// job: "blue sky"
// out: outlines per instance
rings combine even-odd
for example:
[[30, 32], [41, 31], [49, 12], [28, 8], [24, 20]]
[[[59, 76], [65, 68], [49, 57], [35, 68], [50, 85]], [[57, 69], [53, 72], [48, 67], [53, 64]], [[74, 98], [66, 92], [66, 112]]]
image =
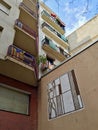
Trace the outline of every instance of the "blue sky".
[[98, 0], [41, 0], [45, 2], [45, 4], [49, 6], [62, 20], [66, 25], [66, 35], [68, 35], [72, 32], [78, 28], [93, 17], [98, 14]]

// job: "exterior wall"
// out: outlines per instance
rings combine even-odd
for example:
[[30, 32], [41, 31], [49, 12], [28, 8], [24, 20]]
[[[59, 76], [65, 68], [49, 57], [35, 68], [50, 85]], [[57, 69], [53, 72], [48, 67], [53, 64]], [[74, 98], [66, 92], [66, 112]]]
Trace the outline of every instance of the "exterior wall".
[[13, 113], [0, 110], [0, 130], [37, 130], [37, 88], [35, 88], [26, 84], [24, 84], [15, 80], [9, 78], [4, 76], [0, 75], [0, 83], [3, 83], [8, 85], [19, 89], [24, 90], [31, 93], [30, 102], [30, 114], [29, 116], [20, 114]]
[[96, 16], [85, 24], [71, 34], [67, 37], [68, 41], [70, 45], [70, 49], [72, 54], [74, 54], [78, 51], [80, 51], [91, 44], [96, 41], [97, 38], [98, 40], [98, 30], [95, 28], [98, 28], [98, 15]]
[[[37, 86], [37, 78], [35, 73], [35, 69], [36, 67], [34, 64], [35, 60], [36, 61], [35, 57], [37, 57], [37, 36], [36, 38], [37, 30], [37, 16], [33, 17], [33, 14], [31, 10], [28, 9], [32, 9], [32, 11], [34, 6], [36, 8], [35, 13], [37, 13], [37, 9], [36, 4], [36, 0], [34, 0], [34, 2], [30, 0], [15, 0], [17, 1], [9, 0], [1, 0], [0, 3], [0, 58], [1, 74], [17, 80], [28, 84], [31, 85]], [[15, 20], [18, 19], [25, 24], [23, 26], [21, 23], [17, 23], [17, 26]], [[14, 49], [18, 47], [18, 49], [21, 49], [21, 55], [18, 54], [17, 49]], [[28, 66], [28, 63], [30, 62], [28, 62], [29, 58], [32, 62], [32, 65]], [[25, 56], [28, 57], [29, 54], [29, 57], [27, 61], [25, 63], [24, 60]], [[20, 75], [23, 74], [22, 71], [24, 72], [24, 76], [21, 77]], [[11, 50], [11, 48], [10, 48], [12, 44], [14, 45]], [[22, 78], [26, 77], [26, 79], [24, 81]], [[10, 69], [7, 68], [13, 68], [14, 70], [14, 71]], [[30, 55], [31, 55], [32, 59], [30, 59]], [[35, 28], [36, 35], [34, 31]], [[26, 54], [24, 57], [24, 53]], [[9, 63], [9, 67], [7, 66]], [[18, 26], [21, 25], [21, 27]], [[29, 80], [29, 81], [26, 80], [30, 79]], [[20, 2], [25, 2], [23, 3]], [[26, 3], [26, 5], [24, 4], [25, 3]], [[18, 72], [18, 77], [17, 75]], [[33, 83], [34, 80], [34, 85]], [[34, 29], [32, 28], [34, 27]], [[7, 52], [8, 50], [8, 54]], [[18, 71], [19, 70], [21, 71]]]
[[[42, 41], [45, 37], [45, 35], [42, 31], [42, 27], [41, 26], [43, 22], [42, 18], [41, 17], [41, 13], [43, 10], [41, 6], [40, 4], [38, 12], [39, 14], [39, 19], [38, 23], [39, 27], [38, 29], [39, 35], [39, 40], [38, 38], [39, 43], [38, 50], [39, 48], [38, 52], [39, 54], [37, 55], [46, 55], [43, 49], [42, 48], [42, 42], [41, 44]], [[41, 65], [39, 65], [39, 79], [41, 77], [42, 73], [40, 67], [41, 69]]]
[[4, 59], [5, 55], [6, 57], [7, 50], [9, 45], [13, 44], [14, 37], [15, 33], [15, 31], [13, 27], [14, 27], [15, 20], [19, 17], [19, 7], [18, 9], [20, 2], [23, 0], [17, 0], [16, 2], [12, 0], [3, 0], [11, 7], [9, 13], [10, 14], [7, 14], [3, 12], [0, 10], [0, 26], [4, 27], [3, 28], [3, 31], [0, 38], [0, 58]]
[[[39, 92], [38, 96], [39, 106], [38, 114], [39, 112], [38, 121], [38, 130], [43, 130], [47, 129], [48, 130], [66, 130], [64, 129], [71, 130], [88, 130], [86, 129], [93, 130], [97, 130], [98, 128], [98, 116], [97, 112], [98, 108], [97, 100], [98, 96], [98, 56], [97, 52], [98, 48], [98, 41], [97, 43], [88, 48], [84, 51], [74, 57], [66, 62], [62, 65], [57, 68], [42, 78], [40, 82]], [[71, 70], [74, 69], [76, 77], [80, 92], [84, 105], [84, 109], [81, 110], [67, 115], [62, 116], [62, 117], [51, 120], [48, 120], [48, 111], [47, 84], [63, 74]]]

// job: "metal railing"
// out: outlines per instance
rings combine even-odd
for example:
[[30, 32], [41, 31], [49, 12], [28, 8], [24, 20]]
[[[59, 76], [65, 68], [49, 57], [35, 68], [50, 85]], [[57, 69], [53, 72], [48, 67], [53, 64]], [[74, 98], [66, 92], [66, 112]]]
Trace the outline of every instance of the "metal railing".
[[57, 19], [53, 17], [44, 10], [41, 12], [41, 14], [45, 14], [47, 16], [60, 27], [65, 31], [65, 28], [64, 27], [59, 24], [61, 23], [58, 23]]
[[47, 45], [57, 52], [65, 56], [66, 58], [70, 56], [69, 54], [64, 51], [64, 49], [63, 49], [60, 47], [59, 47], [52, 42], [51, 40], [46, 37], [44, 37], [46, 38], [42, 40], [42, 44], [44, 47], [45, 43]]
[[17, 47], [13, 45], [10, 45], [8, 48], [7, 56], [9, 56], [27, 65], [33, 68], [35, 68], [36, 64], [36, 62], [34, 56], [32, 56], [32, 55]]
[[55, 35], [63, 40], [63, 41], [68, 43], [68, 41], [64, 36], [60, 34], [56, 31], [50, 26], [46, 23], [45, 22], [42, 24], [42, 28], [45, 27], [49, 28], [48, 29], [54, 33], [55, 33]]
[[33, 17], [37, 18], [37, 14], [29, 8], [22, 2], [21, 1], [20, 7], [22, 7], [30, 13]]
[[36, 38], [36, 32], [32, 30], [29, 26], [23, 23], [18, 19], [17, 19], [15, 23], [15, 25], [16, 25], [20, 28], [22, 29], [35, 38]]

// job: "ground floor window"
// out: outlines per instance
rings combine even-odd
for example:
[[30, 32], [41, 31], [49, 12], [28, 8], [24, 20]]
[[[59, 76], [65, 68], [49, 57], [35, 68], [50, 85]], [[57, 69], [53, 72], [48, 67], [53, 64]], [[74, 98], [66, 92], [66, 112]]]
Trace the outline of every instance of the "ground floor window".
[[74, 71], [73, 70], [71, 71], [67, 73], [66, 73], [53, 81], [52, 82], [48, 84], [48, 107], [49, 119], [52, 119], [63, 115], [80, 109], [83, 108], [83, 105], [77, 83]]
[[11, 112], [19, 113], [28, 115], [29, 113], [29, 95], [31, 95], [27, 93], [18, 89], [16, 89], [10, 86], [3, 84], [0, 83], [0, 110], [3, 110]]

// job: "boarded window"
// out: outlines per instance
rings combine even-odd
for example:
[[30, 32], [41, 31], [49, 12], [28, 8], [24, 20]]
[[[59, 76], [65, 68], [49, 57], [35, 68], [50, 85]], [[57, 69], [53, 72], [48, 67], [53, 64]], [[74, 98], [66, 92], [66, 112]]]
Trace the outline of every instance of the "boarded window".
[[64, 114], [72, 112], [80, 109], [84, 107], [83, 106], [80, 94], [76, 80], [76, 78], [73, 70], [71, 71], [67, 73], [66, 73], [55, 80], [48, 84], [48, 105], [49, 119], [55, 118], [59, 116], [64, 115]]
[[11, 87], [12, 88], [8, 87], [3, 86], [5, 85], [0, 84], [0, 109], [3, 110], [11, 112], [21, 113], [22, 114], [26, 114], [26, 116], [29, 112], [29, 94], [27, 94], [18, 90], [14, 89]]
[[1, 0], [0, 1], [0, 10], [2, 11], [8, 15], [10, 11], [11, 7], [11, 6], [6, 3], [5, 1]]

